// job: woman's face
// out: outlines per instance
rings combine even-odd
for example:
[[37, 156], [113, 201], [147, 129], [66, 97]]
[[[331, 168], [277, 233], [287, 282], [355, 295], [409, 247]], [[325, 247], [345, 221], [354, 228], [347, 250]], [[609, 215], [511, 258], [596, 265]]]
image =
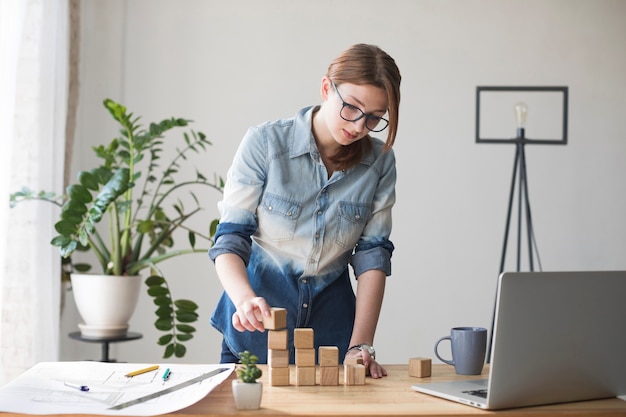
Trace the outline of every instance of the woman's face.
[[384, 89], [370, 85], [360, 85], [348, 83], [335, 84], [326, 77], [324, 88], [327, 93], [325, 107], [327, 126], [335, 141], [340, 145], [348, 145], [365, 137], [371, 129], [376, 130], [386, 125], [386, 121], [381, 119], [379, 124], [379, 117], [384, 117], [388, 107], [387, 95]]

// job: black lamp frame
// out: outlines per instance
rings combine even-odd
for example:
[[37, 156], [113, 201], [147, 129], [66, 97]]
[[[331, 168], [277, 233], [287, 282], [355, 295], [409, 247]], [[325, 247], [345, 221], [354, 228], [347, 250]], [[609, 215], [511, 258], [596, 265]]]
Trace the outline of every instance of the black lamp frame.
[[[516, 185], [518, 191], [517, 258], [517, 271], [521, 270], [521, 236], [523, 218], [526, 222], [526, 233], [527, 237], [529, 265], [530, 271], [534, 271], [534, 263], [533, 250], [536, 246], [532, 224], [532, 219], [528, 195], [528, 189], [525, 150], [525, 144], [562, 145], [567, 145], [568, 121], [568, 86], [478, 86], [476, 90], [476, 143], [515, 144], [516, 148], [511, 185], [508, 203], [507, 217], [500, 264], [499, 275], [504, 272], [511, 217]], [[516, 138], [481, 138], [480, 124], [481, 94], [487, 92], [553, 92], [562, 94], [562, 133], [560, 139], [530, 139], [526, 137], [524, 128], [517, 128]], [[491, 332], [486, 360], [490, 361], [493, 337], [493, 330], [495, 322], [495, 304], [491, 324]], [[538, 262], [539, 257], [537, 252]]]

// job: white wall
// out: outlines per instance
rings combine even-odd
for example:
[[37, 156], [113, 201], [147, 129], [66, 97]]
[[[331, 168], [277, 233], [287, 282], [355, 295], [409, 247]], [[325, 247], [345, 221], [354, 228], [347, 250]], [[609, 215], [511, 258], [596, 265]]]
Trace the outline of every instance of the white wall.
[[[537, 241], [544, 270], [626, 269], [626, 162], [626, 123], [626, 58], [623, 43], [626, 38], [626, 2], [615, 0], [535, 0], [523, 1], [481, 0], [375, 0], [255, 1], [92, 0], [82, 3], [81, 95], [75, 171], [89, 166], [92, 144], [109, 139], [115, 132], [100, 104], [104, 96], [120, 100], [147, 121], [172, 116], [194, 118], [196, 128], [207, 133], [214, 145], [202, 163], [204, 171], [224, 175], [239, 141], [248, 126], [265, 120], [291, 116], [302, 106], [318, 103], [319, 82], [333, 56], [351, 44], [361, 42], [377, 44], [394, 56], [403, 74], [400, 128], [396, 145], [399, 178], [392, 239], [397, 247], [375, 344], [383, 363], [406, 363], [411, 356], [433, 356], [432, 345], [454, 325], [490, 325], [501, 251], [514, 151], [513, 146], [474, 144], [475, 88], [480, 85], [566, 85], [570, 93], [569, 145], [565, 146], [527, 146], [529, 189]], [[175, 297], [191, 297], [201, 302], [201, 323], [184, 362], [217, 362], [221, 338], [207, 323], [221, 288], [208, 257], [200, 255], [168, 263], [165, 267], [174, 281]], [[112, 346], [112, 356], [125, 361], [158, 361], [161, 355], [148, 298], [144, 294], [130, 329], [144, 333], [144, 339]], [[100, 348], [64, 338], [63, 359], [98, 358]], [[75, 329], [77, 321], [70, 297], [64, 320], [64, 333]], [[216, 216], [215, 195], [207, 196], [206, 221]], [[508, 255], [507, 269], [514, 269], [513, 254]], [[511, 115], [511, 137], [516, 132]]]

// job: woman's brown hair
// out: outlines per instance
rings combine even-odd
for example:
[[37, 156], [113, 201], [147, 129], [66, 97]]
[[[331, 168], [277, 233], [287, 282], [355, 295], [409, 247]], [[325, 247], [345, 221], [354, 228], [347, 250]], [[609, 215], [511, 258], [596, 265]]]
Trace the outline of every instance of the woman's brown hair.
[[[400, 99], [400, 88], [401, 76], [394, 59], [377, 46], [365, 44], [356, 44], [344, 51], [330, 63], [326, 76], [337, 85], [348, 83], [359, 85], [371, 85], [382, 89], [387, 93], [389, 122], [384, 151], [390, 150], [394, 143], [397, 131]], [[359, 163], [363, 155], [370, 151], [371, 144], [369, 136], [350, 145], [343, 147], [332, 159], [336, 169], [344, 169], [355, 165]]]

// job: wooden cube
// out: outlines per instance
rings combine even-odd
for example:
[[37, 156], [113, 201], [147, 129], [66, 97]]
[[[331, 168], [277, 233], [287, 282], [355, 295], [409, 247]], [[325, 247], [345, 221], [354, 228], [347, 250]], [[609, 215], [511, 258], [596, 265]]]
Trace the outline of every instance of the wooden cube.
[[298, 348], [295, 351], [295, 365], [305, 367], [315, 367], [315, 348], [308, 349]]
[[294, 347], [297, 349], [301, 348], [306, 349], [314, 348], [314, 332], [312, 328], [294, 328]]
[[268, 349], [273, 349], [288, 350], [288, 331], [285, 329], [281, 330], [268, 330]]
[[337, 367], [339, 363], [338, 359], [339, 355], [339, 350], [337, 346], [320, 346], [318, 350], [318, 362], [321, 367]]
[[296, 366], [296, 386], [312, 386], [316, 385], [316, 366], [308, 367], [300, 366]]
[[357, 364], [353, 365], [344, 365], [344, 385], [365, 385], [366, 371], [365, 366], [361, 364]]
[[289, 350], [272, 349], [268, 349], [267, 362], [267, 366], [275, 368], [285, 368], [289, 366]]
[[271, 307], [271, 317], [263, 316], [263, 324], [266, 330], [279, 330], [287, 328], [287, 311], [285, 308], [281, 308]]
[[414, 358], [410, 358], [409, 363], [409, 376], [422, 378], [423, 377], [427, 377], [431, 376], [431, 368], [432, 362], [430, 358], [420, 357], [416, 357]]
[[278, 368], [268, 367], [269, 378], [269, 382], [271, 386], [290, 386], [290, 368], [288, 367], [282, 368]]
[[338, 385], [339, 381], [339, 366], [324, 366], [320, 368], [320, 384], [324, 386], [334, 386]]
[[349, 357], [344, 359], [344, 365], [354, 365], [358, 364], [363, 365], [363, 359], [359, 357]]

